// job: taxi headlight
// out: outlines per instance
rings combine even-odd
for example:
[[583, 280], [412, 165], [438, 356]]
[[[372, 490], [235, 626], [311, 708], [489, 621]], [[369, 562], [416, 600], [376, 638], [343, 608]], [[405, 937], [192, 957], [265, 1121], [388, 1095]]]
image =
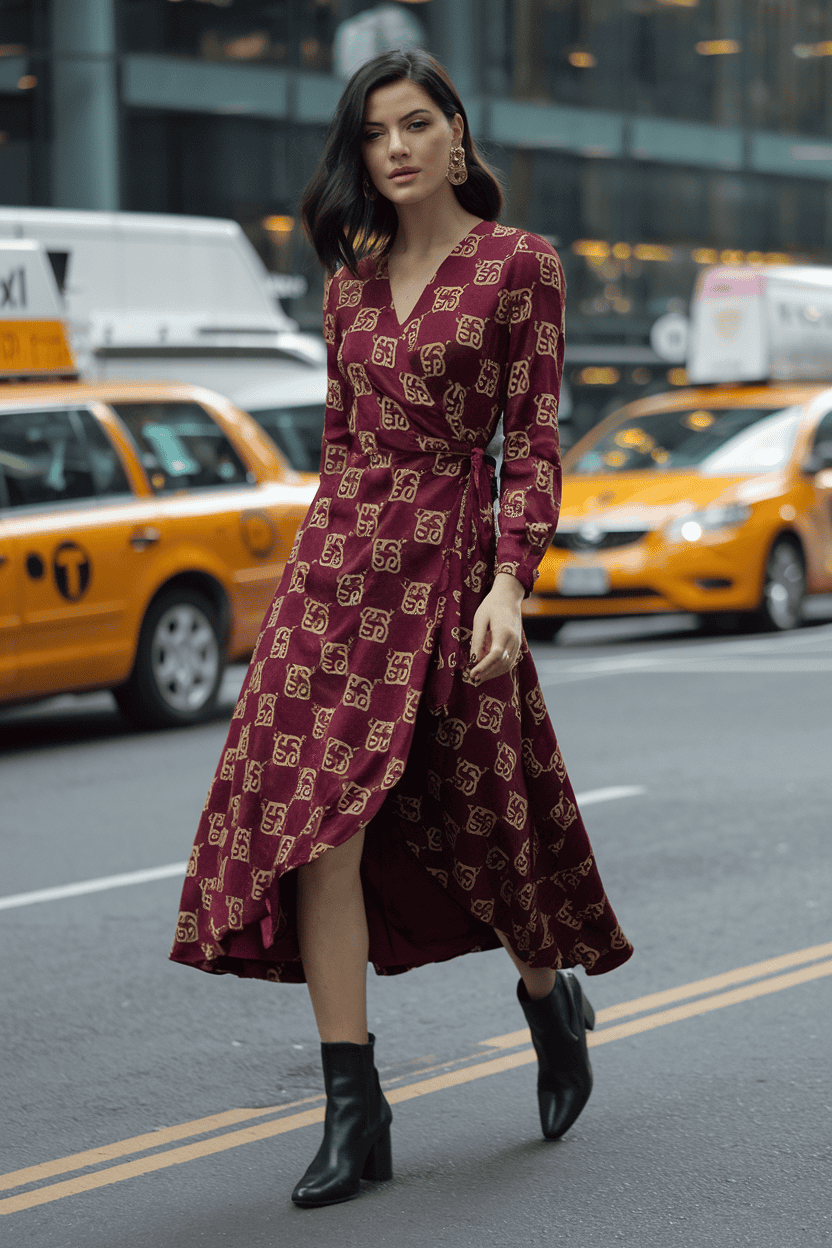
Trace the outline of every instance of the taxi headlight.
[[713, 505], [701, 510], [691, 512], [672, 521], [665, 529], [666, 539], [670, 542], [685, 541], [693, 544], [702, 537], [703, 533], [738, 527], [746, 522], [751, 517], [751, 507], [738, 503], [723, 505]]

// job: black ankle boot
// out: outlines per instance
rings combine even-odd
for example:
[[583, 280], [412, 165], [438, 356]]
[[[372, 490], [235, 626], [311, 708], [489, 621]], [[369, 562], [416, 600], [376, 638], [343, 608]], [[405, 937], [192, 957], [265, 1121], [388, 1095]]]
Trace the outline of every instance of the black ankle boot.
[[548, 1139], [556, 1139], [563, 1135], [576, 1120], [589, 1098], [593, 1081], [587, 1050], [586, 1031], [594, 1028], [595, 1014], [576, 977], [569, 972], [557, 972], [554, 987], [548, 996], [535, 1002], [529, 998], [522, 980], [518, 984], [517, 995], [530, 1029], [539, 1064], [538, 1083], [538, 1098], [543, 1135]]
[[393, 1179], [390, 1134], [392, 1112], [381, 1091], [373, 1056], [374, 1036], [370, 1034], [367, 1046], [343, 1042], [321, 1043], [322, 1059], [327, 1100], [323, 1140], [317, 1154], [292, 1194], [293, 1203], [303, 1207], [314, 1207], [342, 1202], [359, 1195], [361, 1178], [380, 1181]]

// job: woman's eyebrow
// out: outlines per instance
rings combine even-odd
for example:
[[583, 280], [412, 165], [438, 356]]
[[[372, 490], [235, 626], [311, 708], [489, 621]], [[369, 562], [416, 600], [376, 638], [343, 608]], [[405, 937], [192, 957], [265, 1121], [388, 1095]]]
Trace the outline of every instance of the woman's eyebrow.
[[[429, 113], [429, 109], [422, 107], [412, 110], [399, 119], [400, 123], [404, 122], [419, 113]], [[364, 126], [382, 126], [383, 122], [376, 122], [368, 120], [364, 122]]]

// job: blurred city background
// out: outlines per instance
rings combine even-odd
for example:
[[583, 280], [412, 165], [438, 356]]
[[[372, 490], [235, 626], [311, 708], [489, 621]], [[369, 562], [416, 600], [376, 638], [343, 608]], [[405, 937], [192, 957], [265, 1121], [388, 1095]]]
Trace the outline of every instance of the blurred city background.
[[[0, 928], [6, 953], [0, 973], [0, 1214], [21, 1218], [8, 1243], [33, 1248], [273, 1247], [474, 1248], [574, 1242], [586, 1248], [790, 1247], [829, 1244], [828, 1053], [832, 1011], [828, 891], [832, 573], [832, 4], [827, 0], [416, 0], [0, 0]], [[327, 380], [321, 325], [322, 273], [299, 225], [298, 204], [347, 76], [380, 50], [415, 43], [449, 66], [477, 141], [505, 182], [505, 222], [544, 234], [560, 249], [569, 285], [561, 436], [567, 446], [626, 403], [567, 457], [560, 522], [523, 613], [538, 675], [611, 898], [638, 955], [613, 975], [593, 978], [595, 1096], [556, 1151], [538, 1139], [531, 1046], [512, 1003], [516, 972], [499, 950], [369, 982], [369, 1009], [384, 1086], [396, 1106], [396, 1180], [334, 1217], [291, 1217], [288, 1194], [317, 1144], [323, 1105], [316, 1025], [306, 991], [182, 973], [167, 960], [191, 840], [268, 605], [317, 489]]]
[[298, 222], [297, 205], [346, 77], [361, 60], [388, 46], [419, 43], [446, 63], [463, 98], [475, 137], [505, 180], [506, 222], [545, 234], [560, 249], [570, 285], [564, 432], [570, 442], [623, 401], [685, 382], [684, 370], [655, 355], [649, 330], [667, 312], [685, 312], [698, 271], [711, 263], [826, 263], [832, 248], [832, 7], [811, 0], [437, 0], [373, 6], [354, 0], [0, 0], [0, 204], [184, 214], [236, 219], [274, 274], [284, 310], [306, 330], [320, 329], [321, 275]]

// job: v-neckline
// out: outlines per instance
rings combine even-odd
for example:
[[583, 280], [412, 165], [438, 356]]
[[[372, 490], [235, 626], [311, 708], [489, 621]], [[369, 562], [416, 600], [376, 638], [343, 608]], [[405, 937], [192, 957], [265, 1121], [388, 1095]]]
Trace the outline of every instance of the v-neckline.
[[493, 223], [483, 219], [461, 238], [440, 262], [432, 275], [425, 284], [405, 320], [400, 320], [395, 304], [389, 272], [389, 256], [385, 257], [384, 270], [384, 277], [388, 287], [390, 311], [398, 326], [400, 335], [406, 329], [415, 316], [428, 291], [435, 285], [441, 271], [446, 264], [457, 252], [459, 248], [483, 226]]

